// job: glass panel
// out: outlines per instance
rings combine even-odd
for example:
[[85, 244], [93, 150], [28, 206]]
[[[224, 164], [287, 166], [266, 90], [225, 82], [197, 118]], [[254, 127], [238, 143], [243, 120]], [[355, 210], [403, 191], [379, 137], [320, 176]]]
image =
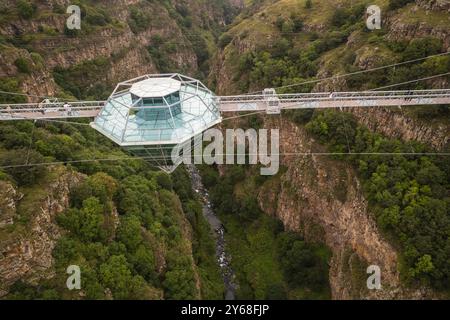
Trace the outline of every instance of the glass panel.
[[[220, 115], [218, 108], [210, 92], [193, 84], [183, 84], [180, 92], [176, 92], [160, 97], [141, 98], [128, 92], [115, 97], [108, 102], [103, 109], [100, 116], [95, 120], [95, 124], [108, 136], [116, 141], [124, 143], [154, 143], [160, 141], [183, 141], [190, 138], [194, 132], [200, 132], [206, 130]], [[131, 108], [131, 107], [138, 99], [142, 102]], [[172, 105], [169, 110], [167, 104]]]

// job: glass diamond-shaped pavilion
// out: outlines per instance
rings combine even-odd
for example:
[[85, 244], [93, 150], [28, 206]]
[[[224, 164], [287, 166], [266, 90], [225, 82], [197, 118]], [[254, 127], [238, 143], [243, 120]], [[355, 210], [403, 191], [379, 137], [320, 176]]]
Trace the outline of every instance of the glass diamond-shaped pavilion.
[[116, 88], [91, 126], [112, 140], [132, 153], [147, 160], [166, 171], [173, 171], [179, 163], [174, 163], [171, 157], [172, 151], [176, 148], [180, 149], [183, 145], [192, 143], [194, 137], [200, 134], [207, 129], [221, 122], [220, 112], [214, 94], [198, 80], [178, 74], [167, 74], [163, 75], [147, 75], [117, 84]]

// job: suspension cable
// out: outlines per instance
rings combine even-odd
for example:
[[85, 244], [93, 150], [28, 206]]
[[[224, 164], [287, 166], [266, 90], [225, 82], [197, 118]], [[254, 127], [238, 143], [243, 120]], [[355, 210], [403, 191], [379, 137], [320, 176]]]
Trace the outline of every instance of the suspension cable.
[[[419, 58], [406, 61], [392, 64], [373, 68], [344, 74], [340, 75], [336, 75], [302, 82], [294, 83], [293, 84], [276, 87], [273, 89], [282, 89], [294, 87], [303, 85], [316, 83], [328, 80], [338, 79], [360, 74], [376, 71], [403, 65], [412, 63], [425, 60], [431, 58], [449, 55], [450, 51], [448, 52], [442, 53], [428, 56], [423, 58]], [[262, 91], [255, 91], [253, 92], [247, 93], [244, 95], [249, 95], [261, 92]]]

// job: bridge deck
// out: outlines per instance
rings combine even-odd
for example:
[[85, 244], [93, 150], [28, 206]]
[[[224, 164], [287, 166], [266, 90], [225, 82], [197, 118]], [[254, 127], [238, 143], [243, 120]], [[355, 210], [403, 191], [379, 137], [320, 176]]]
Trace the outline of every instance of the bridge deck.
[[[371, 92], [373, 91], [361, 92], [312, 93], [302, 94], [282, 94], [271, 96], [269, 99], [274, 98], [279, 101], [279, 109], [309, 109], [355, 107], [377, 107], [428, 105], [435, 105], [450, 104], [450, 88], [441, 90], [397, 91]], [[48, 103], [0, 105], [0, 121], [11, 120], [25, 120], [79, 118], [91, 118], [96, 117], [107, 101], [72, 102], [70, 111], [64, 108], [62, 103]], [[264, 95], [238, 95], [217, 97], [218, 104], [221, 112], [242, 112], [267, 110], [268, 106], [268, 97]]]
[[46, 103], [22, 104], [0, 105], [0, 121], [13, 120], [24, 120], [28, 119], [32, 120], [45, 119], [55, 119], [78, 118], [92, 118], [97, 116], [106, 102], [104, 101], [96, 101], [92, 102], [73, 102], [70, 109], [65, 109], [62, 103]]
[[[382, 107], [397, 106], [431, 105], [450, 104], [450, 90], [447, 89], [443, 90], [402, 91], [372, 92], [353, 92], [331, 93], [290, 94], [282, 94], [274, 96], [279, 99], [279, 105], [281, 109], [303, 109], [357, 107], [373, 107], [378, 106]], [[221, 112], [263, 111], [267, 109], [267, 97], [263, 95], [250, 95], [248, 96], [236, 96], [220, 97], [220, 108]]]

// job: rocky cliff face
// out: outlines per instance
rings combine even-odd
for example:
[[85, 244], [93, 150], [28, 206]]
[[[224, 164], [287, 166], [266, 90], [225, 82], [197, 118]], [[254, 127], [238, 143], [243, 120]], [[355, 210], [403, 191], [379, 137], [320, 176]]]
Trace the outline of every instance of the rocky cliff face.
[[[389, 31], [388, 38], [398, 40], [412, 39], [425, 36], [433, 36], [442, 39], [446, 50], [450, 47], [450, 35], [448, 32], [448, 13], [450, 13], [450, 5], [448, 1], [438, 0], [416, 0], [416, 3], [407, 7], [399, 14], [388, 17], [385, 21]], [[435, 20], [432, 17], [434, 13], [439, 13], [441, 19]], [[408, 17], [410, 15], [416, 15], [421, 17], [421, 19], [412, 19]]]
[[[312, 31], [318, 34], [324, 33], [334, 28], [329, 25], [330, 11], [326, 10], [330, 3], [324, 0], [313, 5], [313, 9], [307, 11], [300, 5], [291, 4], [287, 10], [288, 2], [282, 1], [264, 7], [260, 11], [237, 24], [228, 32], [232, 37], [230, 44], [217, 54], [210, 79], [211, 82], [217, 83], [217, 91], [221, 94], [237, 94], [243, 92], [238, 83], [240, 78], [232, 76], [239, 73], [239, 58], [245, 54], [264, 44], [268, 46], [276, 41], [282, 35], [275, 25], [277, 17], [289, 18], [284, 11], [295, 12], [299, 16], [303, 23], [302, 33], [306, 34]], [[389, 11], [383, 7], [383, 39], [391, 41], [403, 41], [426, 37], [434, 37], [443, 41], [443, 50], [448, 51], [450, 47], [449, 13], [450, 8], [447, 1], [424, 1], [418, 0], [396, 11]], [[370, 128], [390, 137], [408, 140], [415, 140], [429, 145], [437, 149], [443, 149], [448, 142], [449, 131], [441, 124], [432, 124], [419, 120], [404, 112], [398, 112], [387, 109], [369, 108], [347, 110], [354, 113], [359, 120]], [[355, 54], [354, 65], [362, 69], [368, 69], [381, 66], [380, 62], [386, 54], [384, 45], [373, 45], [364, 41], [368, 34], [362, 35], [359, 30], [350, 34], [346, 42], [337, 48], [324, 54], [319, 59], [317, 78], [325, 78], [344, 73], [340, 68], [348, 63], [339, 60], [339, 55], [333, 55], [337, 52], [351, 52]], [[316, 85], [312, 90], [317, 92], [322, 91], [328, 92], [349, 90], [346, 78], [339, 78], [328, 81], [324, 81]], [[444, 77], [429, 82], [430, 87], [437, 88], [448, 88], [448, 80]], [[250, 81], [249, 91], [253, 92], [262, 89], [256, 84]], [[300, 36], [292, 41], [294, 46], [305, 40]], [[319, 18], [317, 10], [323, 10], [323, 14]], [[270, 66], [275, 73], [279, 70], [274, 66]], [[308, 43], [303, 43], [306, 48]], [[341, 3], [337, 7], [343, 7]], [[299, 49], [299, 55], [303, 50]], [[394, 56], [394, 52], [389, 55]]]
[[20, 200], [24, 196], [18, 192], [13, 184], [9, 182], [4, 181], [0, 181], [0, 193], [2, 196], [0, 200], [0, 228], [5, 227], [14, 223], [14, 219], [16, 215], [16, 202]]
[[[45, 183], [44, 189], [32, 192], [25, 190], [23, 195], [13, 184], [0, 180], [0, 299], [8, 294], [10, 286], [19, 280], [37, 286], [41, 280], [53, 278], [56, 274], [54, 268], [53, 250], [58, 240], [66, 232], [56, 223], [56, 217], [70, 207], [70, 191], [79, 185], [86, 179], [85, 175], [73, 171], [69, 171], [63, 167], [50, 168], [52, 172], [50, 180]], [[180, 249], [191, 262], [196, 286], [196, 298], [201, 300], [201, 280], [193, 257], [192, 240], [193, 242], [192, 228], [183, 212], [181, 204], [178, 198], [174, 195], [174, 213], [181, 231]], [[151, 239], [151, 243], [155, 244], [156, 271], [161, 275], [166, 271], [166, 256], [168, 249], [165, 244], [161, 242], [150, 231], [142, 230], [143, 234]], [[116, 229], [119, 224], [119, 217], [117, 209], [113, 206], [106, 220]], [[155, 288], [153, 299], [162, 299], [163, 291]], [[112, 239], [116, 233], [112, 232]]]
[[[53, 263], [52, 252], [57, 240], [61, 235], [61, 231], [55, 220], [56, 216], [68, 208], [70, 189], [85, 178], [76, 172], [69, 172], [61, 168], [54, 168], [55, 178], [45, 186], [45, 192], [39, 192], [39, 195], [33, 194], [28, 194], [24, 197], [11, 185], [0, 183], [6, 188], [6, 192], [0, 192], [3, 198], [2, 202], [7, 204], [6, 214], [12, 218], [7, 218], [7, 225], [0, 226], [0, 234], [2, 238], [0, 242], [0, 297], [6, 294], [9, 286], [19, 279], [32, 283], [37, 283], [41, 279], [51, 278], [53, 274], [51, 268]], [[31, 206], [31, 212], [17, 212], [21, 204], [21, 200]], [[26, 224], [14, 220], [29, 219]], [[4, 206], [2, 206], [2, 221], [4, 212]]]
[[[398, 256], [396, 250], [380, 233], [371, 215], [359, 181], [353, 169], [339, 161], [332, 160], [324, 156], [285, 156], [281, 163], [288, 168], [276, 184], [272, 181], [262, 187], [258, 195], [260, 207], [267, 213], [280, 219], [288, 230], [298, 231], [311, 241], [324, 241], [332, 250], [333, 254], [330, 271], [330, 282], [333, 299], [370, 299], [429, 298], [432, 293], [426, 289], [407, 289], [401, 286], [398, 269]], [[299, 153], [324, 152], [323, 148], [310, 137], [303, 128], [297, 126], [288, 121], [282, 120], [280, 127], [281, 153]], [[366, 268], [370, 265], [378, 265], [381, 270], [382, 290], [368, 290], [366, 284], [367, 277]], [[274, 128], [278, 127], [278, 121], [269, 120], [265, 121], [267, 127]]]
[[443, 123], [428, 124], [411, 117], [405, 116], [402, 111], [396, 111], [383, 108], [371, 108], [369, 113], [367, 109], [355, 108], [350, 111], [355, 115], [359, 122], [363, 124], [371, 130], [392, 138], [397, 138], [404, 141], [417, 141], [430, 146], [437, 150], [442, 150], [448, 145], [450, 136], [449, 127]]
[[[111, 87], [121, 81], [149, 73], [157, 73], [161, 71], [147, 48], [156, 44], [152, 41], [154, 36], [176, 43], [176, 49], [162, 53], [173, 65], [173, 71], [182, 70], [191, 75], [197, 74], [198, 62], [196, 47], [200, 45], [199, 40], [192, 40], [192, 35], [204, 33], [201, 37], [211, 37], [212, 27], [226, 24], [223, 9], [217, 3], [227, 3], [227, 1], [193, 2], [188, 5], [183, 1], [171, 1], [166, 4], [139, 0], [116, 0], [112, 1], [97, 1], [92, 5], [94, 9], [102, 10], [112, 22], [104, 26], [96, 26], [85, 34], [84, 28], [92, 28], [83, 17], [81, 22], [82, 34], [75, 37], [65, 36], [63, 32], [68, 15], [54, 13], [57, 5], [64, 9], [68, 7], [69, 1], [36, 2], [37, 12], [36, 16], [29, 20], [20, 18], [0, 23], [0, 34], [11, 39], [22, 39], [26, 44], [7, 44], [0, 48], [0, 77], [19, 77], [21, 90], [27, 94], [53, 96], [60, 94], [61, 90], [53, 79], [52, 72], [55, 67], [67, 69], [99, 57], [104, 57], [108, 61], [102, 82]], [[140, 14], [147, 16], [148, 21], [137, 30], [130, 27], [131, 8], [137, 8]], [[20, 74], [14, 63], [19, 56], [29, 63], [33, 70], [30, 74]], [[190, 23], [195, 30], [187, 30], [178, 19], [177, 12], [189, 15]], [[30, 50], [41, 55], [45, 62], [38, 64], [30, 53]], [[14, 8], [15, 2], [6, 2], [4, 6]], [[191, 8], [187, 14], [184, 8]]]

